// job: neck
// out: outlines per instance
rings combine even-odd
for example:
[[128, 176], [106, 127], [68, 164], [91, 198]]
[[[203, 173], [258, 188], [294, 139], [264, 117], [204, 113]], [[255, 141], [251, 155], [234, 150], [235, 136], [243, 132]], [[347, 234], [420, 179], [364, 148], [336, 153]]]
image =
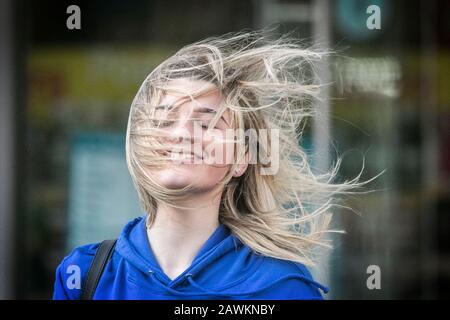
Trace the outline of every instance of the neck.
[[159, 203], [155, 219], [153, 223], [147, 230], [148, 238], [153, 252], [160, 266], [166, 275], [171, 279], [175, 278], [190, 266], [197, 253], [219, 225], [219, 213], [220, 197], [216, 198], [208, 196], [195, 195], [189, 199], [188, 203], [184, 202], [182, 206], [197, 207], [193, 209], [181, 209]]

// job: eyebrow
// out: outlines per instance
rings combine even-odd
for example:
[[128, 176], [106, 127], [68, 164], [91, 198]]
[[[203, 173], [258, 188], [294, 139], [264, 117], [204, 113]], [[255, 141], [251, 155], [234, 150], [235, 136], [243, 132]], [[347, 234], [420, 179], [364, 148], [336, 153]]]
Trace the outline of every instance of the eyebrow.
[[[208, 107], [200, 107], [194, 109], [194, 112], [205, 113], [216, 113], [216, 109]], [[167, 110], [171, 110], [176, 107], [173, 105], [163, 104], [165, 105], [159, 105], [154, 108], [157, 110], [162, 109]]]
[[[200, 108], [195, 108], [194, 111], [196, 113], [210, 113], [214, 114], [217, 113], [216, 109], [208, 107], [198, 107]], [[155, 107], [155, 110], [161, 110], [159, 109], [169, 110], [169, 111], [173, 109], [176, 106], [172, 105], [168, 105], [167, 104], [163, 105], [159, 105]], [[229, 124], [225, 119], [223, 115], [222, 116], [219, 120], [221, 120], [222, 119], [228, 126]]]
[[218, 112], [215, 109], [206, 107], [201, 107], [199, 108], [194, 109], [194, 112], [203, 113], [214, 113], [214, 114]]

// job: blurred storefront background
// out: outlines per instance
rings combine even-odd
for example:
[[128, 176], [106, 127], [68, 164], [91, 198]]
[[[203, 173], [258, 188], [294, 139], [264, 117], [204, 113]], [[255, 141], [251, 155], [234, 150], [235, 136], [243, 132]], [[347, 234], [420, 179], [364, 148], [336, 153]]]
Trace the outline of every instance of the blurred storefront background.
[[[363, 180], [386, 170], [370, 187], [378, 191], [348, 198], [345, 204], [355, 209], [359, 215], [345, 210], [335, 213], [335, 225], [348, 233], [336, 237], [335, 251], [325, 257], [322, 269], [313, 271], [332, 289], [329, 298], [384, 299], [450, 297], [450, 222], [449, 201], [450, 191], [450, 5], [449, 1], [318, 0], [302, 1], [286, 0], [184, 1], [174, 0], [96, 1], [0, 0], [0, 298], [51, 298], [55, 267], [74, 246], [117, 236], [125, 222], [142, 214], [125, 163], [124, 142], [129, 106], [141, 82], [152, 69], [182, 46], [209, 36], [235, 31], [275, 26], [280, 34], [291, 31], [308, 44], [318, 43], [337, 52], [329, 58], [328, 66], [318, 70], [318, 75], [331, 85], [324, 90], [324, 101], [317, 104], [320, 116], [308, 129], [303, 146], [312, 152], [317, 169], [328, 169], [338, 155], [344, 155], [340, 176], [344, 179], [356, 177], [364, 165]], [[77, 4], [81, 11], [81, 30], [66, 28], [67, 6]], [[367, 288], [368, 266], [379, 266], [381, 273], [381, 290]], [[367, 9], [371, 4], [380, 8], [381, 29], [369, 29], [366, 23], [369, 16]]]

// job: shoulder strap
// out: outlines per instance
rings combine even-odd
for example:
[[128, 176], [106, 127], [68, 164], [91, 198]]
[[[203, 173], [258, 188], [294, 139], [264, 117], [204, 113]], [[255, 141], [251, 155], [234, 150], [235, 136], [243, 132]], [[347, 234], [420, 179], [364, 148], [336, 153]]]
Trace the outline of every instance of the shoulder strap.
[[114, 250], [115, 245], [117, 240], [105, 240], [101, 242], [91, 263], [85, 280], [83, 284], [82, 292], [81, 296], [81, 300], [90, 300], [92, 299], [101, 276], [105, 267], [107, 263], [110, 259]]

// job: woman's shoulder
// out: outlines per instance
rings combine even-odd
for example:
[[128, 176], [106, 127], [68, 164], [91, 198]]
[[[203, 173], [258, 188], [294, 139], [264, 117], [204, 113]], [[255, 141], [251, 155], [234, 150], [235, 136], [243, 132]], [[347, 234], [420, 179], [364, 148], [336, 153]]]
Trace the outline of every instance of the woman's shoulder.
[[89, 244], [82, 245], [74, 248], [63, 258], [60, 265], [77, 265], [81, 268], [85, 266], [90, 264], [98, 248], [100, 243], [91, 243]]
[[69, 252], [69, 254], [64, 257], [57, 267], [55, 275], [55, 281], [53, 299], [79, 299], [81, 292], [81, 286], [86, 276], [92, 261], [98, 248], [100, 243], [91, 243], [89, 244], [83, 245], [76, 247]]
[[326, 286], [316, 281], [313, 276], [309, 268], [304, 264], [294, 261], [265, 256], [261, 265], [258, 269], [256, 276], [271, 287], [270, 295], [276, 298], [289, 299], [323, 299], [322, 293], [326, 293], [330, 290]]

